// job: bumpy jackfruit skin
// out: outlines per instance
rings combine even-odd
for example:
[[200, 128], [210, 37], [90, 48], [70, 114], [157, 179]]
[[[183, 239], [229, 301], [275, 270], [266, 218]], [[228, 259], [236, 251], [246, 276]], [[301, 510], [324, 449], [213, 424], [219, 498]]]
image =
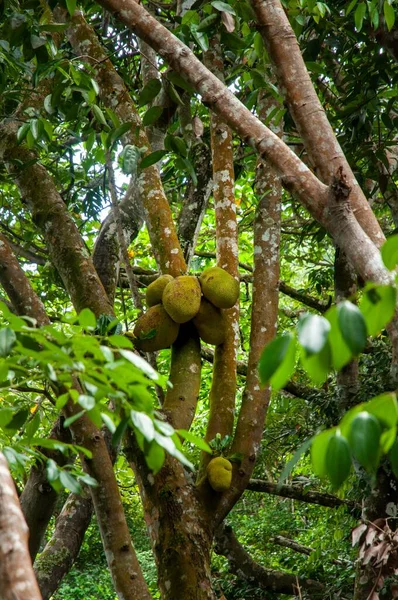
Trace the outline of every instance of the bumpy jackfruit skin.
[[210, 302], [206, 298], [202, 297], [199, 311], [192, 321], [201, 339], [206, 343], [217, 346], [225, 342], [226, 327], [222, 312]]
[[239, 296], [239, 282], [232, 277], [228, 272], [221, 268], [215, 266], [204, 270], [199, 279], [203, 294], [212, 304], [219, 308], [223, 308], [224, 309], [233, 307]]
[[162, 299], [163, 305], [169, 315], [175, 322], [180, 324], [188, 322], [195, 317], [199, 310], [201, 298], [201, 288], [197, 278], [192, 276], [181, 276], [168, 283], [164, 290]]
[[208, 463], [206, 471], [208, 480], [210, 485], [214, 491], [219, 492], [223, 492], [229, 489], [231, 485], [232, 481], [232, 465], [230, 461], [222, 457], [215, 457]]
[[148, 307], [155, 306], [153, 305], [161, 304], [162, 300], [163, 292], [168, 283], [170, 283], [174, 279], [170, 274], [166, 274], [160, 276], [149, 285], [146, 290], [146, 302]]
[[134, 330], [134, 344], [136, 348], [146, 352], [150, 352], [168, 348], [176, 341], [179, 330], [179, 325], [172, 320], [162, 305], [156, 305], [152, 307], [137, 320]]

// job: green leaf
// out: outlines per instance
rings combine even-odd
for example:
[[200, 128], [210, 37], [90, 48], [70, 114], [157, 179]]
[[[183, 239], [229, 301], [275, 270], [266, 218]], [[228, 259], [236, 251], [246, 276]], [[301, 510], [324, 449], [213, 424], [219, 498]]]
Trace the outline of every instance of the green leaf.
[[16, 335], [12, 329], [7, 327], [0, 330], [0, 357], [7, 357], [10, 353], [16, 341]]
[[338, 322], [342, 336], [345, 342], [354, 355], [359, 354], [365, 347], [367, 339], [367, 332], [365, 319], [357, 306], [348, 301], [343, 301], [337, 306]]
[[72, 424], [78, 419], [85, 414], [85, 412], [87, 411], [83, 410], [75, 414], [65, 420], [64, 425], [65, 428], [69, 427]]
[[107, 143], [108, 141], [108, 146], [110, 147], [119, 139], [126, 133], [132, 129], [133, 123], [131, 122], [126, 122], [121, 125], [109, 133]]
[[34, 417], [27, 425], [25, 429], [25, 433], [28, 439], [32, 438], [36, 433], [40, 425], [41, 421], [40, 413], [37, 411]]
[[298, 324], [298, 341], [305, 350], [308, 356], [318, 353], [323, 349], [327, 341], [328, 335], [331, 328], [329, 321], [322, 316], [309, 314], [306, 314], [300, 318]]
[[7, 424], [4, 428], [11, 430], [17, 430], [21, 428], [25, 423], [29, 415], [29, 410], [25, 409], [22, 409], [15, 413], [11, 420]]
[[398, 404], [395, 392], [388, 392], [378, 396], [363, 404], [363, 409], [375, 416], [385, 427], [390, 428], [397, 426], [398, 422]]
[[395, 21], [395, 11], [393, 5], [388, 2], [388, 0], [385, 0], [383, 6], [384, 17], [387, 25], [388, 31], [391, 31], [394, 25]]
[[233, 15], [236, 15], [236, 13], [232, 6], [224, 2], [216, 0], [214, 0], [211, 4], [215, 9], [221, 12], [226, 12]]
[[395, 286], [367, 284], [364, 290], [362, 298], [359, 306], [360, 310], [364, 317], [366, 323], [367, 331], [370, 336], [374, 336], [378, 335], [394, 316], [397, 294]]
[[203, 32], [197, 31], [197, 25], [192, 24], [190, 27], [191, 32], [193, 37], [203, 52], [206, 52], [209, 48], [209, 42], [207, 34]]
[[358, 461], [365, 469], [369, 469], [374, 471], [377, 467], [379, 460], [379, 446], [381, 434], [381, 427], [377, 418], [371, 414], [365, 411], [361, 411], [354, 418], [351, 423], [348, 439], [351, 450], [353, 454]]
[[126, 417], [120, 422], [112, 436], [112, 446], [114, 447], [118, 447], [124, 435], [129, 423], [129, 419]]
[[159, 119], [163, 112], [163, 107], [155, 105], [155, 106], [150, 107], [146, 112], [143, 118], [142, 122], [144, 126], [149, 126], [156, 122]]
[[328, 336], [328, 339], [332, 354], [331, 358], [333, 367], [337, 370], [339, 370], [351, 360], [352, 354], [345, 342], [341, 333], [338, 321], [338, 315], [337, 306], [333, 306], [326, 312], [325, 316], [331, 325], [331, 329]]
[[47, 462], [46, 467], [46, 473], [48, 481], [51, 483], [59, 479], [60, 471], [57, 465], [53, 459], [49, 459]]
[[349, 14], [353, 9], [356, 5], [358, 1], [359, 0], [352, 0], [348, 6], [345, 12], [345, 15], [348, 16]]
[[8, 425], [13, 417], [14, 413], [14, 411], [10, 408], [3, 408], [5, 409], [0, 409], [0, 427], [3, 428]]
[[91, 107], [93, 113], [96, 120], [101, 124], [108, 127], [108, 125], [103, 112], [99, 106], [95, 104], [94, 103]]
[[182, 464], [186, 466], [192, 470], [194, 470], [193, 464], [189, 461], [183, 453], [177, 449], [174, 442], [170, 437], [162, 435], [155, 431], [155, 441], [167, 451], [170, 455], [179, 460]]
[[81, 492], [81, 486], [79, 482], [69, 473], [66, 471], [61, 470], [59, 476], [60, 481], [64, 487], [68, 489], [70, 491], [76, 494], [80, 494]]
[[77, 1], [78, 0], [66, 0], [66, 5], [70, 16], [74, 16], [73, 15], [76, 9]]
[[26, 136], [28, 132], [30, 129], [30, 122], [26, 122], [28, 123], [24, 123], [18, 130], [17, 135], [17, 139], [18, 143], [21, 143]]
[[142, 434], [148, 442], [152, 442], [155, 438], [155, 429], [153, 421], [147, 414], [133, 410], [131, 410], [130, 413], [131, 420], [133, 424]]
[[116, 426], [114, 422], [111, 417], [107, 414], [102, 412], [101, 414], [101, 418], [104, 423], [108, 429], [112, 434], [113, 435], [116, 431]]
[[142, 90], [138, 98], [138, 106], [140, 107], [151, 102], [159, 93], [162, 87], [161, 80], [154, 78], [149, 81]]
[[191, 94], [195, 94], [195, 89], [189, 82], [185, 81], [181, 75], [174, 71], [169, 71], [167, 74], [167, 79], [175, 85], [181, 88]]
[[206, 441], [202, 438], [184, 429], [180, 429], [176, 431], [182, 438], [191, 443], [200, 449], [212, 455], [212, 450]]
[[125, 336], [121, 335], [112, 335], [108, 337], [108, 342], [114, 346], [120, 348], [125, 348], [132, 349], [133, 345], [131, 341]]
[[179, 105], [183, 107], [184, 103], [180, 95], [173, 84], [172, 85], [171, 81], [168, 87], [168, 94], [170, 98], [174, 103]]
[[218, 20], [219, 19], [219, 15], [217, 13], [213, 13], [205, 18], [197, 25], [196, 30], [198, 32], [204, 32], [210, 30], [215, 24]]
[[144, 373], [149, 379], [154, 380], [159, 380], [159, 375], [156, 371], [145, 359], [131, 351], [127, 350], [121, 349], [120, 354]]
[[358, 32], [362, 30], [363, 20], [366, 13], [366, 3], [362, 3], [357, 6], [357, 7], [354, 14], [354, 18], [355, 26]]
[[325, 459], [325, 469], [328, 477], [334, 489], [338, 489], [347, 478], [351, 468], [351, 454], [349, 445], [345, 437], [342, 436], [338, 429], [336, 433], [329, 438], [326, 450]]
[[294, 370], [295, 364], [296, 339], [290, 332], [276, 338], [265, 347], [261, 355], [259, 363], [259, 372], [261, 384], [265, 385], [270, 382], [274, 390], [281, 389], [287, 382], [290, 378]]
[[386, 241], [381, 248], [381, 254], [383, 261], [385, 265], [389, 270], [393, 270], [398, 264], [398, 235], [394, 235], [390, 237]]
[[328, 429], [318, 434], [313, 438], [311, 448], [311, 459], [314, 472], [317, 476], [323, 478], [327, 476], [326, 459], [326, 455], [329, 442], [330, 438], [335, 435], [337, 429], [336, 427]]
[[96, 327], [97, 322], [96, 318], [94, 314], [90, 309], [86, 308], [85, 308], [79, 313], [78, 317], [79, 323], [83, 329], [90, 331], [90, 330], [94, 330]]
[[278, 484], [282, 484], [286, 480], [299, 460], [305, 453], [311, 445], [313, 437], [304, 441], [295, 452], [292, 458], [288, 462], [285, 466], [280, 476]]
[[94, 408], [95, 404], [95, 399], [91, 396], [89, 396], [84, 394], [80, 394], [78, 398], [78, 404], [83, 408], [88, 411], [92, 410]]
[[152, 442], [149, 447], [145, 452], [145, 459], [148, 466], [154, 474], [158, 473], [162, 467], [164, 463], [165, 457], [165, 452], [163, 448], [156, 442]]
[[321, 351], [308, 357], [304, 350], [301, 354], [301, 363], [313, 382], [318, 385], [322, 384], [326, 379], [328, 375], [332, 361], [330, 345], [327, 343], [322, 349]]
[[142, 169], [146, 168], [155, 164], [165, 156], [168, 152], [167, 150], [159, 150], [151, 153], [144, 157], [139, 164], [139, 168]]
[[396, 478], [398, 478], [398, 439], [395, 439], [395, 441], [390, 451], [389, 455], [389, 459], [391, 464], [392, 470]]
[[83, 483], [91, 487], [98, 487], [98, 483], [96, 479], [85, 473], [84, 475], [78, 477], [78, 481]]

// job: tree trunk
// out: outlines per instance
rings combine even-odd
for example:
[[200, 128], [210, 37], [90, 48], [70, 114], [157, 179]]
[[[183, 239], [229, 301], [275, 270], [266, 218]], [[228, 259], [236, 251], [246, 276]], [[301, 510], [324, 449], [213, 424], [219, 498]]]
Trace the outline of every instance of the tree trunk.
[[28, 547], [28, 528], [22, 514], [14, 484], [4, 455], [0, 451], [0, 600], [41, 600], [40, 592], [32, 568]]

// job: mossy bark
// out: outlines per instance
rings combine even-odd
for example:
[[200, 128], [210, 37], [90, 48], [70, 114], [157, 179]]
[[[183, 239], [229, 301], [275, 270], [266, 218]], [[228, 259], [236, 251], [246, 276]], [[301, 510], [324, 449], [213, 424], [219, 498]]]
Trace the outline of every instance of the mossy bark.
[[212, 588], [210, 565], [210, 554], [212, 535], [209, 519], [192, 479], [186, 472], [181, 464], [168, 456], [160, 472], [154, 476], [149, 473], [142, 454], [137, 450], [136, 441], [130, 433], [128, 443], [125, 449], [129, 462], [133, 469], [140, 489], [147, 526], [155, 556], [158, 569], [158, 582], [162, 600], [216, 600], [216, 596]]

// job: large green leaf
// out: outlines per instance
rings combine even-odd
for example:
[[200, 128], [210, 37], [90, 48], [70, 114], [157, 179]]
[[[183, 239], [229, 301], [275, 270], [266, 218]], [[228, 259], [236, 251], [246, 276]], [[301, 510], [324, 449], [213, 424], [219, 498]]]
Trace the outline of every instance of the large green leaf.
[[368, 412], [362, 411], [355, 416], [351, 423], [348, 439], [352, 453], [361, 465], [365, 468], [374, 471], [378, 465], [379, 459], [379, 446], [382, 429], [377, 418]]
[[259, 363], [259, 373], [262, 386], [270, 382], [274, 390], [279, 389], [285, 385], [293, 373], [295, 364], [296, 339], [290, 332], [276, 338], [265, 347], [261, 355]]
[[356, 355], [360, 353], [365, 347], [367, 339], [367, 332], [365, 319], [357, 306], [348, 301], [343, 301], [337, 306], [338, 322], [343, 339], [353, 354]]
[[0, 330], [0, 357], [7, 357], [11, 351], [16, 341], [16, 335], [14, 331], [7, 327]]
[[334, 489], [338, 489], [347, 478], [351, 468], [351, 454], [349, 445], [347, 439], [341, 435], [340, 431], [338, 429], [336, 433], [329, 438], [326, 450], [325, 461], [325, 469], [328, 477]]
[[386, 325], [390, 322], [394, 315], [396, 303], [396, 288], [393, 286], [371, 284], [367, 284], [364, 290], [362, 298], [359, 306], [360, 310], [364, 317], [366, 323], [367, 331], [370, 336], [375, 336], [379, 334]]
[[323, 349], [327, 341], [328, 335], [331, 328], [329, 321], [322, 316], [310, 314], [306, 314], [300, 318], [298, 324], [298, 340], [308, 356], [318, 353]]

